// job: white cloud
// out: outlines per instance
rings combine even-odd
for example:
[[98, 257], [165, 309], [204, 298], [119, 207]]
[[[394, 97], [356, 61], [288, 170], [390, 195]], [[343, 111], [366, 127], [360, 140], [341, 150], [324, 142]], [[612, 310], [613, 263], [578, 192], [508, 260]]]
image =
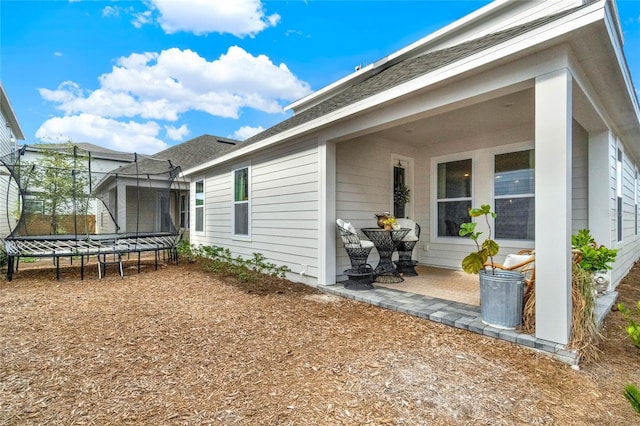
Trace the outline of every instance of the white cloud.
[[241, 108], [251, 108], [270, 113], [282, 113], [281, 101], [296, 100], [310, 93], [310, 85], [297, 79], [284, 64], [276, 65], [265, 55], [253, 56], [238, 46], [233, 46], [216, 60], [209, 61], [190, 50], [170, 49], [157, 53], [136, 53], [118, 59], [111, 72], [99, 76], [100, 88], [92, 92], [83, 91], [75, 82], [63, 82], [56, 90], [40, 89], [40, 94], [44, 99], [58, 104], [57, 108], [67, 115], [86, 113], [115, 118], [120, 117], [137, 117], [160, 120], [175, 121], [186, 111], [199, 111], [224, 118], [237, 118]]
[[199, 35], [210, 33], [228, 33], [240, 37], [249, 36], [251, 37], [269, 27], [275, 26], [280, 21], [280, 17], [277, 13], [266, 17], [262, 2], [257, 0], [148, 0], [147, 3], [151, 9], [159, 13], [158, 22], [166, 33], [189, 32]]
[[263, 127], [257, 127], [243, 126], [234, 132], [232, 138], [239, 140], [244, 140], [257, 134], [265, 130]]
[[187, 126], [188, 125], [184, 124], [178, 128], [171, 126], [164, 126], [166, 133], [168, 138], [173, 140], [178, 141], [182, 140], [185, 136], [189, 134], [190, 131]]
[[125, 122], [104, 118], [96, 115], [83, 113], [78, 115], [52, 118], [43, 123], [36, 133], [37, 138], [51, 142], [88, 142], [118, 151], [152, 154], [165, 149], [169, 146], [157, 137], [160, 131], [160, 126], [154, 122], [138, 123], [133, 121]]
[[141, 28], [143, 25], [152, 23], [153, 21], [153, 15], [151, 11], [144, 11], [146, 12], [138, 13], [133, 13], [134, 19], [132, 22], [133, 26], [137, 28]]
[[104, 17], [111, 16], [118, 16], [119, 14], [120, 9], [117, 7], [109, 6], [107, 6], [103, 8], [102, 12], [102, 16], [106, 16]]
[[62, 57], [63, 55], [63, 53], [58, 51], [56, 51], [55, 53], [54, 51], [54, 56], [58, 57]]

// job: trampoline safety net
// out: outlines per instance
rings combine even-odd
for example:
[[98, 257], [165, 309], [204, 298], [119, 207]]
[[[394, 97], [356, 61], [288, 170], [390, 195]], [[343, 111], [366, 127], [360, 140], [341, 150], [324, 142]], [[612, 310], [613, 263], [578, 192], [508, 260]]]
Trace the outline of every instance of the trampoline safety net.
[[1, 183], [6, 186], [2, 203], [5, 208], [0, 219], [8, 262], [8, 278], [11, 279], [14, 267], [14, 259], [22, 257], [67, 257], [130, 253], [149, 251], [159, 252], [164, 250], [174, 252], [179, 234], [176, 223], [180, 221], [184, 202], [182, 195], [187, 194], [188, 184], [179, 181], [180, 167], [169, 160], [134, 154], [117, 153], [113, 151], [91, 152], [71, 143], [24, 146], [18, 151], [0, 158], [0, 163], [6, 170]]

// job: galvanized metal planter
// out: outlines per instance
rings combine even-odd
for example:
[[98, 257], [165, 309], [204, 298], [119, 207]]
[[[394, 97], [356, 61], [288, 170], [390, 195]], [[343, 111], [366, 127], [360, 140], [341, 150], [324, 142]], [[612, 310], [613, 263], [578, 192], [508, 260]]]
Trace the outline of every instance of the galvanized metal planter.
[[485, 271], [479, 271], [480, 287], [481, 315], [483, 323], [494, 327], [506, 329], [514, 329], [518, 327], [522, 324], [524, 289], [524, 274], [514, 271], [493, 270], [489, 268]]

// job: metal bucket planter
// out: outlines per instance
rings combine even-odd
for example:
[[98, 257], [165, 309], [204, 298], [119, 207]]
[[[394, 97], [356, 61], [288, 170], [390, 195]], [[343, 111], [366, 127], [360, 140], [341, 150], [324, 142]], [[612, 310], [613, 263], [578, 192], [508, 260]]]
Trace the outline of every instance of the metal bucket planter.
[[482, 322], [491, 326], [504, 329], [514, 329], [518, 327], [522, 324], [524, 289], [524, 276], [521, 272], [512, 271], [494, 270], [489, 268], [485, 271], [479, 271], [480, 287], [481, 313]]

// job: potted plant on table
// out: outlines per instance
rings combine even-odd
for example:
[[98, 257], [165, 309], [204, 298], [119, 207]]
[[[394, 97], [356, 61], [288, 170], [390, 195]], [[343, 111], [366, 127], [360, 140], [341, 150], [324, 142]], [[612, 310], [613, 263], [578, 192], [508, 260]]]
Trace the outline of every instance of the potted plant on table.
[[396, 227], [397, 223], [396, 219], [394, 216], [390, 216], [383, 220], [383, 229], [388, 230], [394, 229]]
[[513, 329], [522, 324], [522, 319], [524, 292], [524, 276], [521, 272], [495, 269], [493, 258], [499, 253], [499, 245], [492, 237], [490, 218], [495, 219], [497, 214], [491, 210], [490, 205], [482, 205], [478, 208], [469, 209], [469, 216], [473, 218], [484, 217], [488, 230], [488, 237], [482, 242], [478, 241], [482, 232], [476, 231], [477, 222], [468, 222], [461, 225], [459, 232], [459, 236], [468, 237], [475, 242], [476, 250], [468, 254], [462, 261], [462, 267], [465, 272], [479, 275], [481, 307], [481, 316], [484, 323], [500, 328]]

